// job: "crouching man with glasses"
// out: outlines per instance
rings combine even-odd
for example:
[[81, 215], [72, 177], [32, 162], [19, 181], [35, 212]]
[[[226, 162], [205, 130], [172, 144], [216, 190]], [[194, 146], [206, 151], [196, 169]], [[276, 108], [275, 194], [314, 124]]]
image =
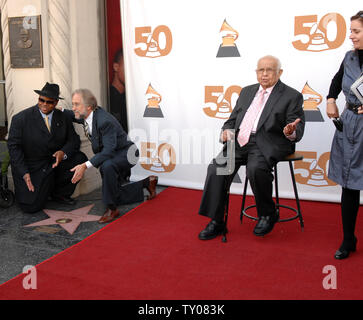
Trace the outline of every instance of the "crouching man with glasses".
[[19, 206], [25, 213], [34, 213], [43, 209], [49, 198], [62, 204], [71, 205], [76, 203], [71, 197], [77, 185], [71, 182], [73, 174], [69, 169], [88, 160], [86, 155], [80, 152], [80, 139], [75, 131], [71, 120], [59, 110], [56, 109], [59, 99], [64, 99], [59, 96], [59, 85], [47, 83], [42, 90], [33, 90], [39, 95], [38, 104], [20, 112], [12, 117], [8, 140], [8, 146], [14, 183], [16, 199]]

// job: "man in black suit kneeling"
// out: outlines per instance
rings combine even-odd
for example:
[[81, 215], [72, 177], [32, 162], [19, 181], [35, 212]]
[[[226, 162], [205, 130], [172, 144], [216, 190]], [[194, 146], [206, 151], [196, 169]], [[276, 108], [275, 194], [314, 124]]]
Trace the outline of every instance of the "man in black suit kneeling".
[[59, 96], [59, 85], [47, 83], [42, 90], [34, 90], [39, 95], [38, 104], [20, 112], [13, 117], [9, 131], [8, 144], [16, 198], [21, 209], [27, 213], [34, 213], [43, 209], [50, 195], [54, 200], [63, 204], [73, 205], [75, 201], [71, 198], [76, 186], [71, 181], [73, 175], [70, 171], [73, 167], [87, 160], [87, 156], [80, 151], [80, 139], [75, 131], [71, 120], [64, 114], [60, 110], [56, 109], [59, 99], [64, 99]]

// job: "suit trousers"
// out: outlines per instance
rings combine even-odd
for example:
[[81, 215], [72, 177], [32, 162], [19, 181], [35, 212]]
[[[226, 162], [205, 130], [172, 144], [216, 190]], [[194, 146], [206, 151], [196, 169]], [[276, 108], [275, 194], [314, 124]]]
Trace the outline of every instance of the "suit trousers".
[[255, 198], [257, 211], [259, 217], [272, 215], [276, 213], [276, 209], [275, 204], [272, 198], [273, 184], [273, 165], [268, 164], [256, 143], [256, 138], [254, 134], [250, 137], [248, 144], [241, 148], [237, 142], [235, 144], [235, 154], [234, 169], [231, 174], [220, 174], [219, 169], [223, 169], [227, 163], [223, 160], [225, 157], [225, 148], [212, 162], [208, 167], [207, 175], [200, 207], [199, 214], [210, 218], [219, 222], [223, 222], [224, 216], [224, 211], [227, 198], [227, 192], [231, 184], [236, 173], [242, 165], [246, 165], [247, 175]]
[[22, 194], [17, 194], [18, 205], [24, 212], [29, 213], [34, 213], [42, 210], [45, 206], [47, 200], [50, 195], [57, 196], [70, 197], [74, 192], [77, 184], [73, 184], [71, 181], [73, 174], [70, 170], [77, 165], [86, 162], [87, 158], [85, 154], [81, 152], [76, 152], [72, 157], [62, 161], [60, 163], [56, 168], [51, 170], [50, 173], [43, 178], [36, 191], [36, 196], [32, 202], [33, 203], [22, 203]]
[[108, 207], [140, 202], [144, 201], [143, 181], [129, 182], [125, 181], [125, 173], [128, 173], [133, 165], [130, 164], [127, 159], [127, 155], [128, 149], [125, 149], [118, 152], [118, 154], [113, 158], [105, 161], [99, 168], [102, 179], [102, 196], [104, 204]]

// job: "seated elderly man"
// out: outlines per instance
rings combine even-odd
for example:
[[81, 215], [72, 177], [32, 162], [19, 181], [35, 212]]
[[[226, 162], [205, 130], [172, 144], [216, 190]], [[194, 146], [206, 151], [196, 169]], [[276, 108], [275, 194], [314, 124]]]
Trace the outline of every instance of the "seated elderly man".
[[235, 156], [233, 160], [234, 168], [233, 172], [223, 175], [220, 169], [227, 165], [223, 151], [209, 166], [200, 208], [198, 213], [211, 219], [206, 228], [200, 232], [199, 239], [204, 240], [212, 239], [223, 233], [225, 228], [224, 217], [224, 212], [227, 190], [241, 165], [246, 165], [248, 178], [255, 197], [258, 216], [258, 222], [254, 229], [254, 235], [259, 236], [264, 236], [272, 230], [277, 219], [276, 208], [272, 197], [273, 167], [280, 160], [294, 152], [296, 142], [302, 138], [304, 129], [303, 97], [301, 93], [281, 82], [280, 77], [282, 73], [280, 61], [272, 56], [265, 56], [259, 60], [256, 71], [258, 83], [243, 88], [230, 118], [223, 124], [221, 139], [224, 142], [235, 138]]

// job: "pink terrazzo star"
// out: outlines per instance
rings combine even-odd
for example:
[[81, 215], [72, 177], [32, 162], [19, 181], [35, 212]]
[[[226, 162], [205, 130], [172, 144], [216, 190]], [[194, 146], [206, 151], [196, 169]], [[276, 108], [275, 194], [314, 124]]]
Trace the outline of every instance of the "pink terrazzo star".
[[42, 226], [49, 225], [53, 225], [58, 224], [69, 233], [72, 235], [75, 231], [81, 222], [96, 221], [100, 220], [100, 216], [92, 215], [87, 215], [94, 205], [93, 203], [92, 205], [74, 210], [69, 212], [52, 210], [47, 209], [43, 210], [50, 218], [29, 225], [23, 226], [26, 227]]

